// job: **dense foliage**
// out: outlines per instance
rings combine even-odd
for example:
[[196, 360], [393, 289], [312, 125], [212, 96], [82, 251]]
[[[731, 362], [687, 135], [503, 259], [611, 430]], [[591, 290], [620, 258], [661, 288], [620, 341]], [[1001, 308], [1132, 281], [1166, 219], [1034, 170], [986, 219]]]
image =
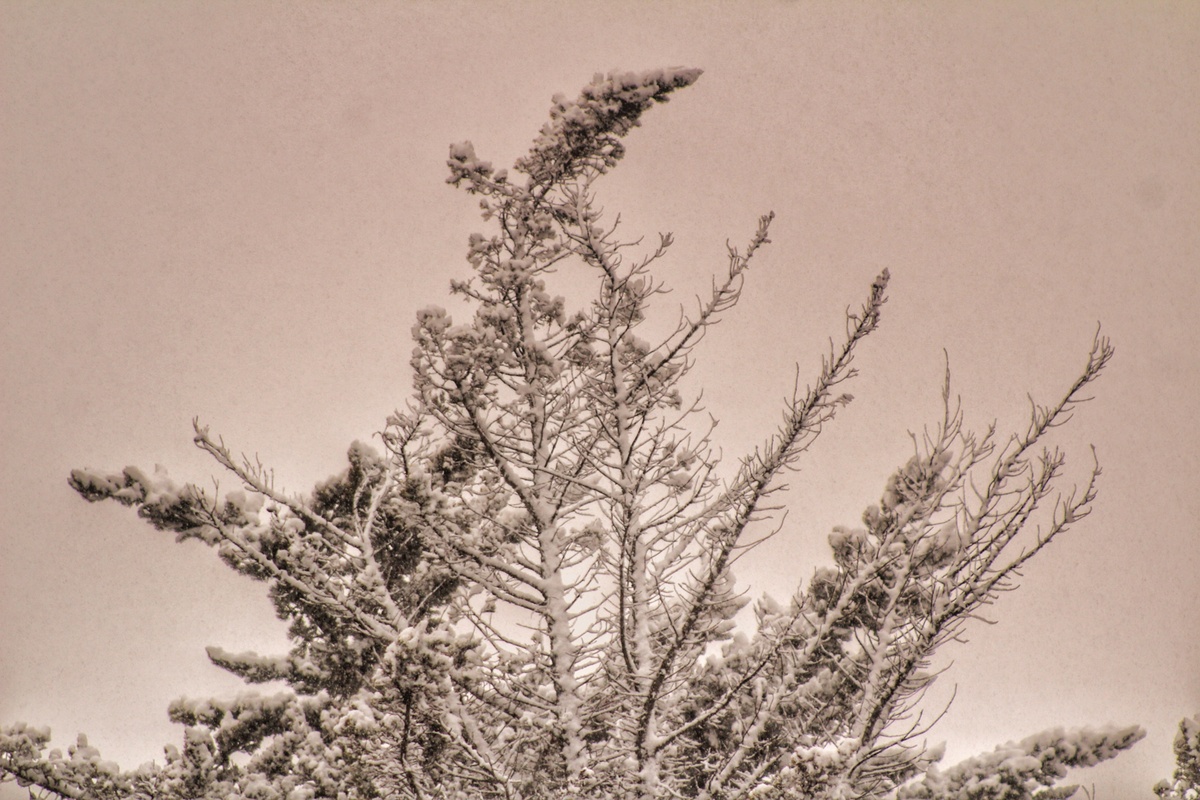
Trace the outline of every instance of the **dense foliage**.
[[[127, 504], [155, 528], [210, 545], [235, 571], [264, 582], [291, 635], [292, 650], [274, 658], [209, 649], [211, 661], [252, 684], [272, 682], [285, 690], [224, 700], [179, 700], [169, 710], [185, 737], [161, 762], [122, 772], [86, 743], [47, 753], [49, 732], [19, 724], [0, 733], [0, 773], [47, 794], [79, 798], [724, 798], [1065, 798], [1071, 789], [1053, 788], [1069, 768], [1106, 759], [1142, 737], [1138, 728], [1042, 733], [943, 771], [921, 743], [932, 722], [919, 709], [935, 653], [1007, 588], [1022, 565], [1089, 512], [1098, 467], [1082, 487], [1058, 492], [1064, 454], [1042, 442], [1067, 417], [1113, 354], [1107, 340], [1098, 337], [1079, 376], [1049, 405], [1033, 405], [1028, 427], [1008, 438], [966, 430], [947, 386], [944, 413], [854, 526], [830, 535], [833, 559], [785, 601], [761, 600], [750, 615], [730, 569], [741, 554], [771, 537], [771, 494], [844, 404], [855, 352], [880, 323], [889, 273], [876, 277], [810, 386], [793, 395], [774, 434], [730, 469], [720, 466], [709, 439], [711, 424], [681, 388], [705, 331], [736, 305], [751, 260], [770, 240], [768, 214], [743, 249], [728, 249], [728, 268], [696, 310], [659, 341], [640, 338], [662, 288], [650, 268], [668, 253], [670, 235], [649, 250], [621, 239], [594, 199], [595, 182], [622, 160], [625, 138], [651, 107], [698, 80], [698, 69], [599, 76], [573, 101], [556, 96], [549, 121], [511, 175], [478, 158], [469, 142], [450, 148], [450, 182], [477, 197], [491, 229], [469, 237], [470, 278], [451, 287], [474, 310], [464, 322], [437, 306], [421, 311], [414, 328], [413, 401], [382, 432], [383, 452], [355, 443], [346, 470], [301, 498], [278, 492], [263, 467], [237, 457], [199, 425], [195, 441], [243, 486], [223, 497], [130, 467], [118, 473], [76, 470], [70, 482], [84, 498]], [[556, 269], [591, 280], [591, 302], [575, 309], [549, 288]]]

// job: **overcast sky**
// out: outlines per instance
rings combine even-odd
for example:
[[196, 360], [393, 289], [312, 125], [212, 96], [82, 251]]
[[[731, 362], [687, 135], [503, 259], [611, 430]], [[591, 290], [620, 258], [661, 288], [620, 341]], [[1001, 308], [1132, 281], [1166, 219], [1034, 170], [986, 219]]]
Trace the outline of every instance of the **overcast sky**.
[[207, 663], [204, 646], [279, 652], [286, 644], [260, 587], [233, 576], [200, 544], [176, 545], [122, 508], [87, 505], [65, 483], [70, 468], [167, 465], [174, 477], [207, 483], [215, 468], [190, 446], [192, 416], [275, 468], [278, 483], [298, 491], [341, 469], [349, 442], [370, 437], [409, 395], [410, 330], [416, 309], [433, 302], [458, 311], [445, 287], [466, 273], [465, 238], [482, 227], [474, 200], [444, 184], [448, 143], [471, 138], [480, 156], [505, 166], [526, 149], [558, 91], [572, 95], [598, 71], [678, 65], [703, 67], [702, 80], [647, 116], [619, 170], [599, 186], [604, 204], [634, 235], [673, 231], [677, 244], [660, 275], [677, 289], [661, 308], [669, 320], [722, 268], [725, 241], [746, 241], [759, 214], [776, 211], [773, 242], [756, 263], [739, 311], [705, 340], [691, 389], [703, 392], [725, 455], [733, 459], [770, 432], [799, 363], [804, 380], [881, 267], [895, 276], [881, 331], [863, 346], [854, 403], [820, 439], [785, 498], [792, 509], [781, 535], [744, 564], [738, 578], [754, 593], [784, 595], [826, 558], [829, 527], [854, 522], [912, 450], [908, 432], [938, 418], [945, 348], [970, 424], [1020, 427], [1029, 400], [1056, 398], [1082, 368], [1098, 321], [1118, 348], [1108, 373], [1062, 437], [1073, 477], [1085, 476], [1093, 443], [1105, 468], [1096, 513], [1029, 567], [1022, 587], [991, 609], [998, 625], [976, 625], [934, 694], [957, 699], [932, 738], [949, 740], [948, 762], [1054, 725], [1142, 723], [1150, 736], [1116, 763], [1081, 777], [1105, 800], [1141, 797], [1171, 769], [1170, 744], [1178, 718], [1200, 711], [1200, 426], [1200, 324], [1200, 3], [782, 3], [69, 3], [5, 0], [0, 6], [0, 447], [0, 720], [50, 724], [60, 745], [84, 730], [105, 755], [131, 768], [180, 738], [164, 711], [175, 696], [236, 692], [238, 683]]

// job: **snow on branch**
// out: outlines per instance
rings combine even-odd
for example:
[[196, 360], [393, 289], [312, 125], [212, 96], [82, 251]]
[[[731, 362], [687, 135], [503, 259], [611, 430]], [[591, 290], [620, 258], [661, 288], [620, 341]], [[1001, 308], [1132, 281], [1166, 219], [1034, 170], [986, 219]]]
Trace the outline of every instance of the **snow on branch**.
[[1064, 730], [1056, 729], [1035, 735], [1018, 742], [999, 746], [992, 752], [972, 758], [944, 771], [933, 768], [919, 781], [902, 789], [897, 795], [897, 800], [1024, 800], [1035, 797], [1069, 797], [1077, 787], [1067, 787], [1070, 791], [1053, 795], [1043, 793], [1067, 775], [1068, 768], [1092, 766], [1115, 756], [1144, 737], [1144, 731], [1136, 727], [1121, 728]]

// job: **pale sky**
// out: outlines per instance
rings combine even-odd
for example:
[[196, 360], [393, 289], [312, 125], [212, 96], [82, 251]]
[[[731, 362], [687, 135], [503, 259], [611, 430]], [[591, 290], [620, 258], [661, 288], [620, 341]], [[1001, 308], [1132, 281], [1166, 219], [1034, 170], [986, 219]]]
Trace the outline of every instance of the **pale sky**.
[[1028, 398], [1055, 399], [1081, 369], [1098, 321], [1117, 347], [1116, 360], [1060, 440], [1082, 478], [1094, 443], [1104, 468], [1096, 512], [1029, 567], [1022, 588], [993, 607], [994, 626], [976, 625], [931, 699], [957, 697], [932, 739], [949, 741], [947, 763], [1054, 725], [1144, 724], [1149, 737], [1113, 764], [1078, 776], [1104, 800], [1143, 797], [1171, 770], [1170, 743], [1179, 718], [1200, 711], [1200, 430], [1195, 421], [1200, 377], [1200, 4], [1185, 2], [836, 3], [826, 2], [626, 3], [4, 2], [0, 5], [0, 447], [0, 721], [50, 724], [61, 746], [83, 730], [106, 756], [132, 768], [181, 736], [165, 717], [172, 698], [238, 691], [239, 683], [206, 662], [204, 645], [278, 653], [285, 643], [261, 587], [234, 575], [200, 544], [176, 545], [120, 507], [87, 505], [66, 486], [70, 468], [165, 464], [176, 478], [207, 482], [215, 470], [191, 447], [190, 420], [197, 415], [236, 450], [259, 455], [286, 488], [302, 490], [342, 468], [348, 443], [370, 437], [409, 395], [410, 327], [417, 308], [436, 303], [462, 313], [445, 288], [466, 274], [465, 239], [482, 226], [472, 199], [444, 184], [448, 144], [470, 138], [481, 156], [503, 167], [525, 151], [558, 91], [572, 96], [598, 71], [680, 65], [704, 68], [700, 82], [648, 114], [622, 165], [599, 189], [631, 235], [673, 231], [677, 243], [661, 274], [677, 291], [662, 307], [668, 320], [723, 267], [724, 243], [748, 240], [758, 215], [774, 209], [778, 218], [737, 312], [705, 340], [694, 376], [730, 460], [769, 434], [799, 362], [804, 379], [881, 267], [895, 276], [882, 327], [863, 347], [854, 403], [821, 438], [791, 485], [787, 525], [738, 574], [751, 592], [784, 595], [826, 557], [829, 527], [855, 521], [910, 451], [908, 432], [938, 418], [945, 348], [971, 424], [1021, 426]]

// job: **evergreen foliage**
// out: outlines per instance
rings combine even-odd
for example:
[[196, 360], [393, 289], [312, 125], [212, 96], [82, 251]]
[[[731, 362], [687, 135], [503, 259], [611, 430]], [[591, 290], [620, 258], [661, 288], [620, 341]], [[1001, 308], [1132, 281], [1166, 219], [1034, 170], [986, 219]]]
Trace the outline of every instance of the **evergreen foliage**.
[[1154, 787], [1155, 793], [1163, 800], [1200, 800], [1200, 713], [1193, 717], [1182, 719], [1174, 743], [1176, 766], [1172, 780], [1163, 780]]

